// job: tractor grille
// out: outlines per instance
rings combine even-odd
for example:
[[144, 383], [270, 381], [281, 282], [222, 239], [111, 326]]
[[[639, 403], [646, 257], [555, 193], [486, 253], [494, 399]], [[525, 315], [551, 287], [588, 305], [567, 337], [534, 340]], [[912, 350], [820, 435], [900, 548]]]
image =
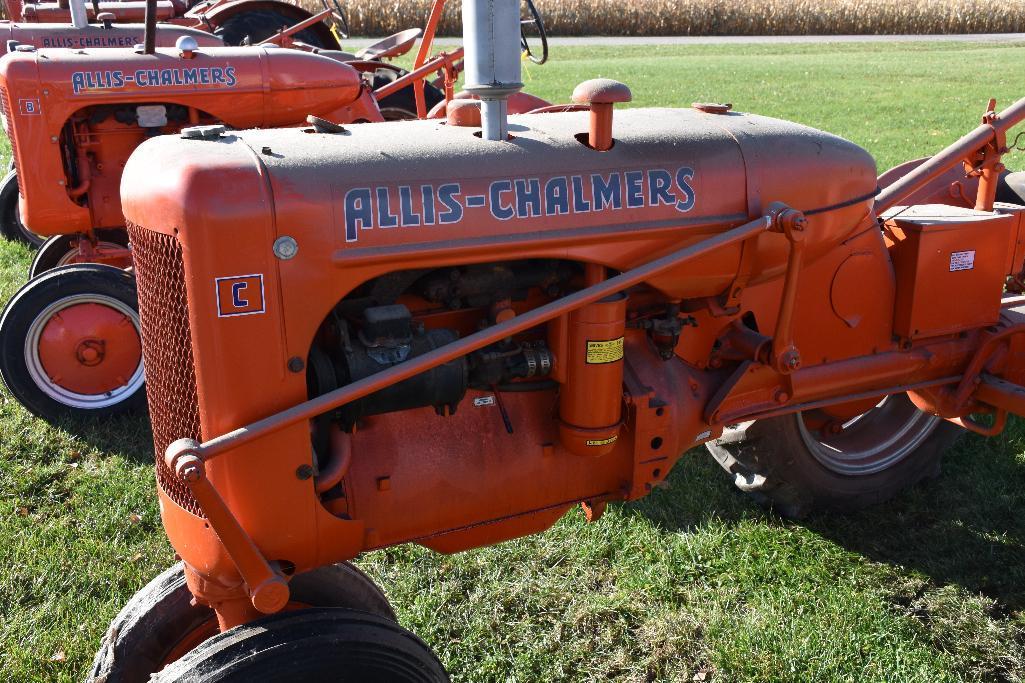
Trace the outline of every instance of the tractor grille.
[[148, 402], [154, 442], [157, 480], [162, 488], [177, 504], [196, 515], [202, 514], [197, 503], [186, 486], [176, 479], [164, 464], [163, 456], [168, 444], [185, 437], [201, 441], [199, 413], [181, 246], [176, 238], [148, 230], [129, 223], [128, 228], [137, 283], [142, 332]]
[[7, 89], [0, 87], [0, 107], [2, 111], [5, 124], [5, 132], [10, 142], [12, 158], [14, 162], [17, 173], [17, 180], [19, 192], [23, 194], [22, 185], [22, 175], [18, 169], [19, 161], [17, 146], [17, 139], [14, 134], [12, 112], [9, 95]]

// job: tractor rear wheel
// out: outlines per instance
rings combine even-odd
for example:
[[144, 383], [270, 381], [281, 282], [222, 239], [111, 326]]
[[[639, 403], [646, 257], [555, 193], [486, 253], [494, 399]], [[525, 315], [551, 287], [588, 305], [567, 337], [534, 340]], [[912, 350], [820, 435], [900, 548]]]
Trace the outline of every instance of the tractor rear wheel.
[[763, 505], [786, 517], [799, 518], [817, 510], [852, 511], [886, 500], [924, 479], [938, 475], [941, 455], [962, 431], [955, 425], [918, 410], [905, 394], [888, 396], [869, 411], [843, 422], [818, 419], [814, 413], [789, 415], [729, 426], [719, 439], [705, 444], [721, 467], [733, 477], [735, 485]]
[[5, 238], [12, 241], [20, 241], [34, 247], [39, 247], [45, 239], [32, 232], [21, 222], [19, 204], [19, 191], [16, 171], [11, 169], [0, 183], [0, 233]]
[[386, 683], [442, 683], [449, 680], [443, 666], [427, 645], [412, 633], [393, 622], [368, 613], [338, 608], [318, 608], [276, 614], [222, 633], [204, 642], [187, 655], [152, 677], [153, 683], [268, 683], [282, 681], [315, 681], [353, 683], [372, 681]]
[[[282, 30], [297, 24], [300, 20], [270, 7], [258, 9], [248, 9], [225, 19], [215, 27], [214, 34], [221, 38], [227, 45], [233, 46], [242, 45], [248, 39], [249, 44], [256, 44], [272, 36]], [[293, 39], [317, 48], [338, 50], [340, 47], [335, 40], [326, 41], [324, 32], [328, 31], [326, 25], [322, 32], [313, 27], [307, 28], [292, 36]]]
[[127, 271], [101, 264], [80, 264], [60, 267], [29, 281], [10, 300], [0, 316], [0, 376], [14, 397], [32, 413], [50, 422], [68, 418], [78, 419], [143, 410], [145, 405], [140, 326], [134, 277]]
[[[206, 606], [194, 604], [186, 583], [183, 564], [179, 562], [158, 576], [132, 597], [111, 623], [98, 651], [86, 683], [141, 683], [150, 680], [150, 676], [183, 656], [218, 633], [216, 618], [212, 610]], [[395, 616], [384, 594], [369, 577], [348, 562], [319, 568], [293, 577], [289, 584], [294, 604], [322, 607], [343, 607], [371, 614], [385, 621], [394, 621]]]
[[[79, 239], [84, 239], [84, 235], [78, 234], [66, 234], [51, 237], [45, 240], [40, 246], [29, 268], [29, 278], [34, 278], [48, 271], [61, 266], [87, 262], [80, 259], [77, 243]], [[93, 249], [99, 254], [123, 253], [128, 244], [127, 233], [123, 230], [97, 230], [97, 242]], [[126, 263], [109, 264], [127, 268], [130, 264], [126, 259]]]

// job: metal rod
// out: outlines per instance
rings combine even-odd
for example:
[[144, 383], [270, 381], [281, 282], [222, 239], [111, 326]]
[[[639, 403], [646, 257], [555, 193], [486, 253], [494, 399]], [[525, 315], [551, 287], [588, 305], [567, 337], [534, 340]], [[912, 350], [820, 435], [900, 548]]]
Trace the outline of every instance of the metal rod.
[[156, 10], [156, 0], [146, 0], [144, 20], [144, 54], [153, 54], [155, 51], [157, 11]]
[[[425, 27], [417, 53], [414, 59], [413, 70], [415, 71], [425, 64], [431, 51], [439, 22], [442, 16], [446, 0], [433, 0], [427, 23]], [[415, 101], [418, 118], [425, 119], [427, 112], [424, 85], [421, 79], [413, 82]]]
[[1025, 119], [1025, 98], [1022, 98], [1001, 112], [992, 123], [984, 123], [955, 142], [883, 190], [876, 199], [875, 210], [878, 215], [894, 206], [963, 159], [976, 151], [993, 139], [995, 132], [1004, 132]]
[[205, 461], [299, 422], [307, 420], [474, 351], [638, 284], [683, 263], [769, 230], [774, 224], [779, 213], [787, 207], [782, 207], [775, 212], [713, 236], [527, 312], [380, 372], [210, 440], [202, 445], [197, 454]]
[[422, 66], [409, 72], [389, 83], [374, 91], [374, 98], [380, 100], [400, 90], [430, 74], [461, 58], [465, 49], [461, 47], [450, 53], [441, 53]]

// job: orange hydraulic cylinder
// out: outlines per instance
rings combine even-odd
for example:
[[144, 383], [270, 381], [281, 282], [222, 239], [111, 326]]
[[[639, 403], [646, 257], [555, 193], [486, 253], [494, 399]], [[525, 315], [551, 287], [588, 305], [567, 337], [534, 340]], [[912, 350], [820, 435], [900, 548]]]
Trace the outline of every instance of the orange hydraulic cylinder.
[[619, 293], [578, 309], [569, 315], [566, 350], [564, 354], [565, 382], [560, 392], [560, 438], [564, 446], [573, 453], [585, 456], [599, 456], [610, 452], [615, 446], [622, 420], [622, 397], [624, 338], [627, 295]]

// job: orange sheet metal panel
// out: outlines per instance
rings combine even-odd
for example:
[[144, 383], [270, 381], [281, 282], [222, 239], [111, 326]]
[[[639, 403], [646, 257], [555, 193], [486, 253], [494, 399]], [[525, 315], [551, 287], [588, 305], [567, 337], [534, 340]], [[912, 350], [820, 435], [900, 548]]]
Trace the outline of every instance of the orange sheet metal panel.
[[891, 251], [897, 279], [897, 295], [895, 304], [894, 331], [900, 338], [913, 339], [952, 333], [996, 323], [999, 318], [1000, 301], [1006, 272], [1007, 252], [1015, 219], [1010, 215], [943, 205], [922, 205], [891, 211], [883, 217], [894, 242]]

